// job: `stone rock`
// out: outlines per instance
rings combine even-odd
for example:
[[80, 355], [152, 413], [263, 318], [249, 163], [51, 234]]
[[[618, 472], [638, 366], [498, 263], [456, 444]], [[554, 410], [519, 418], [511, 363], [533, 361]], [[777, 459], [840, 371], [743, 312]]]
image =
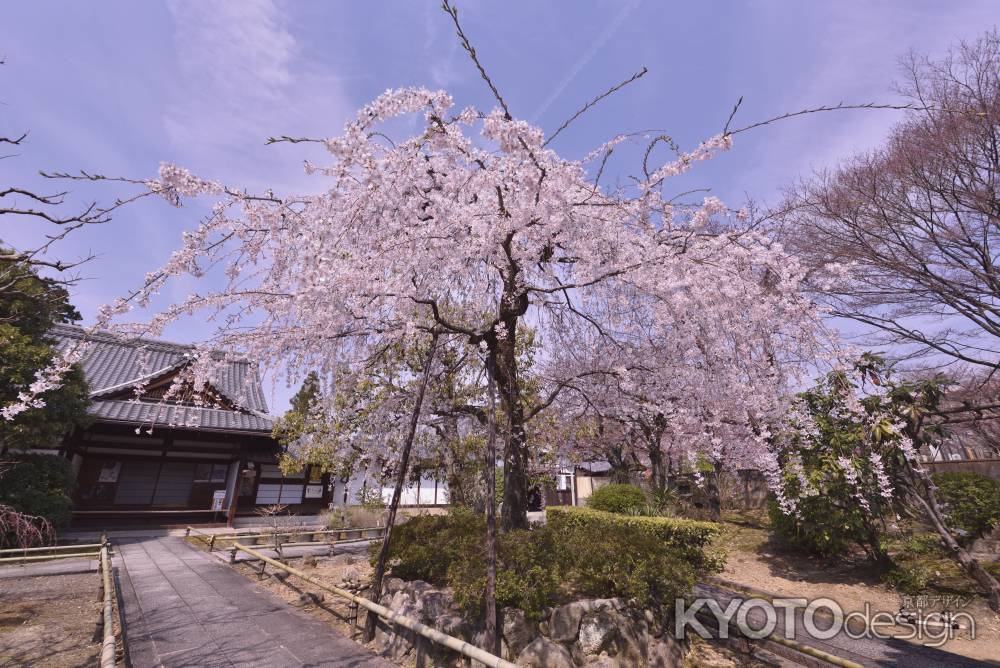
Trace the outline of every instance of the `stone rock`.
[[412, 639], [409, 632], [402, 629], [388, 629], [384, 623], [378, 625], [375, 640], [375, 649], [382, 655], [398, 661], [409, 654], [413, 651]]
[[550, 618], [549, 625], [551, 639], [558, 642], [569, 642], [575, 639], [578, 633], [581, 619], [585, 613], [607, 608], [620, 608], [620, 602], [615, 599], [595, 599], [593, 600], [575, 601], [554, 609]]
[[542, 637], [538, 637], [525, 648], [518, 656], [517, 665], [527, 668], [574, 668], [574, 663], [570, 654], [564, 647]]
[[346, 554], [338, 554], [334, 556], [331, 556], [327, 562], [334, 565], [353, 565], [357, 563], [357, 559], [354, 555]]
[[664, 632], [657, 642], [651, 644], [647, 654], [647, 663], [650, 668], [674, 668], [683, 664], [685, 652], [685, 644], [675, 638], [667, 632]]
[[462, 615], [455, 613], [450, 613], [437, 617], [434, 621], [434, 627], [446, 634], [456, 637], [465, 638], [471, 631], [471, 625]]
[[439, 591], [426, 591], [417, 598], [416, 602], [421, 613], [421, 616], [429, 621], [434, 619], [447, 613], [452, 604], [450, 598], [445, 592]]
[[590, 657], [582, 664], [587, 668], [625, 668], [625, 666], [634, 664], [625, 664], [605, 653], [603, 653], [597, 656]]
[[617, 635], [619, 623], [618, 615], [614, 615], [606, 609], [584, 614], [579, 625], [578, 643], [582, 652], [587, 655], [597, 655], [610, 644], [611, 640]]
[[398, 578], [391, 577], [383, 580], [382, 589], [383, 593], [394, 593], [405, 588], [407, 583]]
[[608, 611], [608, 615], [614, 624], [617, 632], [612, 638], [613, 650], [609, 650], [610, 654], [615, 655], [622, 665], [643, 665], [646, 661], [649, 643], [648, 626], [642, 614], [635, 614], [631, 617], [618, 611]]
[[302, 560], [302, 568], [314, 568], [317, 564], [317, 560], [315, 556], [311, 554], [305, 554]]
[[502, 639], [508, 649], [509, 656], [516, 657], [537, 635], [537, 628], [535, 624], [527, 619], [524, 612], [515, 608], [505, 608], [503, 612], [502, 625]]

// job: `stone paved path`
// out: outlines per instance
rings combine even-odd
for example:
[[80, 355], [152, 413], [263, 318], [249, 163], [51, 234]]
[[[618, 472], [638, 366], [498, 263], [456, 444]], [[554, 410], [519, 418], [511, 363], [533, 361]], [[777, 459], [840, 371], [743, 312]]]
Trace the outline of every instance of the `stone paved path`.
[[127, 639], [132, 666], [139, 668], [197, 666], [249, 666], [262, 667], [337, 666], [367, 668], [387, 668], [393, 665], [369, 652], [361, 646], [337, 634], [325, 624], [295, 609], [212, 557], [195, 549], [177, 537], [151, 537], [146, 539], [117, 542], [118, 580], [124, 603]]

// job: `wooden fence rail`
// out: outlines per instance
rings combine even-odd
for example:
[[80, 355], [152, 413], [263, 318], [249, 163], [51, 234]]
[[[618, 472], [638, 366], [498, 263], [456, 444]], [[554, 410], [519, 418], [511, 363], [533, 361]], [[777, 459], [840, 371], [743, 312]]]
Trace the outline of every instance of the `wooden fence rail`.
[[335, 586], [321, 582], [301, 571], [269, 557], [249, 547], [236, 542], [232, 545], [233, 558], [238, 550], [247, 553], [263, 562], [297, 577], [319, 588], [348, 600], [379, 616], [387, 621], [410, 630], [426, 638], [491, 668], [516, 668], [516, 665], [465, 641], [442, 632], [372, 601]]
[[[227, 534], [211, 534], [200, 531], [188, 525], [185, 532], [185, 536], [200, 540], [208, 545], [209, 551], [213, 551], [217, 541], [222, 541], [266, 538], [271, 539], [284, 536], [316, 535], [335, 536], [343, 542], [349, 540], [361, 540], [379, 538], [383, 535], [385, 527], [365, 527], [338, 529], [310, 529], [306, 527], [296, 530], [277, 532], [242, 534], [235, 533]], [[311, 544], [309, 542], [278, 541], [284, 546], [298, 546]], [[357, 539], [341, 539], [340, 535], [347, 535], [353, 533], [361, 533]], [[374, 536], [364, 536], [365, 532], [375, 532]]]
[[[102, 543], [55, 546], [31, 548], [10, 548], [0, 550], [0, 564], [21, 563], [71, 558], [88, 557], [99, 557], [101, 548], [106, 544]], [[52, 552], [64, 552], [72, 549], [73, 552], [61, 554]]]
[[86, 548], [99, 548], [103, 547], [104, 543], [95, 543], [93, 544], [76, 544], [62, 545], [28, 548], [10, 548], [0, 549], [0, 557], [7, 554], [24, 553], [32, 553], [46, 551], [75, 550], [80, 550]]

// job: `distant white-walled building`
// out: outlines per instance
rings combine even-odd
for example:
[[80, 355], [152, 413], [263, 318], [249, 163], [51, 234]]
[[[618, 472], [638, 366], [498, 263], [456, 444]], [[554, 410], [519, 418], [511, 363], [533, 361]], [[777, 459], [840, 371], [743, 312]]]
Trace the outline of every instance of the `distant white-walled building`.
[[[330, 507], [338, 507], [358, 504], [365, 489], [378, 489], [384, 502], [388, 504], [391, 500], [394, 489], [392, 483], [380, 483], [376, 474], [378, 468], [373, 464], [365, 470], [348, 477], [331, 476], [331, 488]], [[416, 481], [403, 488], [400, 505], [409, 507], [443, 506], [449, 504], [449, 496], [446, 482], [437, 480], [432, 472], [426, 472]]]

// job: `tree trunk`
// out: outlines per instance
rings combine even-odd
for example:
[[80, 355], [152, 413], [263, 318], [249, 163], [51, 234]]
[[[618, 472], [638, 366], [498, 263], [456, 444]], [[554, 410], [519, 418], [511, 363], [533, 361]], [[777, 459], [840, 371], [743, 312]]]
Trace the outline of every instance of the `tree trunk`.
[[650, 463], [651, 481], [651, 486], [654, 493], [661, 495], [667, 490], [668, 482], [667, 467], [661, 447], [661, 441], [660, 434], [646, 431], [645, 435], [648, 448], [648, 454]]
[[[388, 512], [383, 542], [380, 549], [373, 576], [370, 597], [377, 604], [380, 599], [392, 532], [399, 503], [406, 478], [410, 453], [418, 424], [422, 405], [432, 368], [439, 335], [435, 333], [432, 337], [430, 349], [427, 355], [406, 438], [402, 448], [396, 482]], [[374, 613], [369, 612], [366, 616], [366, 622], [363, 637], [364, 642], [369, 642], [374, 638], [376, 618]]]
[[722, 473], [722, 463], [716, 460], [713, 464], [713, 472], [707, 478], [707, 482], [705, 491], [707, 499], [710, 516], [712, 520], [717, 521], [721, 520], [722, 510], [722, 502], [720, 486], [720, 477]]
[[528, 469], [529, 461], [525, 428], [524, 408], [521, 400], [516, 358], [516, 318], [511, 318], [506, 323], [507, 331], [504, 339], [496, 339], [489, 352], [496, 372], [496, 383], [499, 390], [501, 406], [508, 420], [508, 426], [504, 450], [504, 495], [501, 513], [501, 526], [503, 530], [527, 529], [528, 489]]
[[491, 360], [487, 358], [487, 369], [489, 412], [489, 424], [484, 466], [486, 533], [486, 585], [484, 594], [485, 636], [485, 649], [499, 656], [498, 614], [495, 597], [497, 564], [496, 515], [496, 424], [494, 375]]
[[1000, 583], [965, 549], [957, 542], [947, 526], [944, 515], [937, 501], [933, 483], [925, 472], [910, 465], [910, 473], [921, 483], [914, 486], [914, 496], [922, 507], [946, 547], [963, 570], [987, 592], [989, 607], [995, 612], [1000, 612]]

